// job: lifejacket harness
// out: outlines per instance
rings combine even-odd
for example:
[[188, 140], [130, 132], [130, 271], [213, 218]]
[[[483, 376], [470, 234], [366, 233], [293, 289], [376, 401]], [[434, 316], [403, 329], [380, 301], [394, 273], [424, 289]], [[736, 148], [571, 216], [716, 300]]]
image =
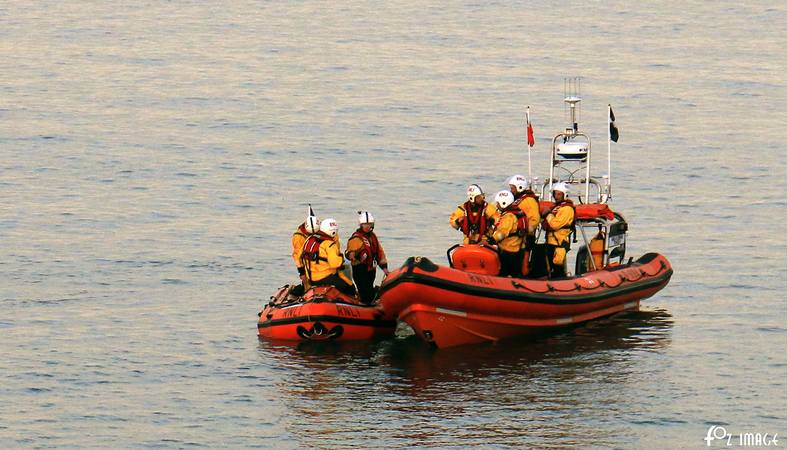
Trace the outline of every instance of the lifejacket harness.
[[380, 245], [377, 236], [372, 230], [368, 234], [359, 229], [352, 234], [351, 238], [360, 238], [364, 247], [357, 251], [356, 259], [363, 262], [371, 272], [374, 268], [375, 262], [379, 264], [382, 256], [380, 253]]
[[511, 213], [515, 215], [517, 219], [516, 225], [514, 229], [510, 231], [506, 238], [516, 235], [522, 237], [527, 234], [528, 224], [527, 216], [524, 211], [522, 211], [517, 205], [513, 204], [503, 210], [503, 214], [507, 213]]
[[461, 224], [464, 235], [470, 238], [470, 236], [477, 233], [481, 236], [485, 235], [487, 227], [487, 218], [485, 212], [487, 206], [486, 202], [479, 206], [478, 214], [471, 213], [471, 209], [475, 204], [469, 201], [464, 203], [463, 207], [464, 211], [464, 219]]
[[319, 251], [321, 244], [326, 241], [333, 239], [322, 232], [319, 232], [308, 237], [308, 238], [304, 244], [301, 256], [301, 260], [306, 271], [309, 280], [312, 280], [311, 271], [311, 263], [327, 262], [328, 259], [320, 256]]

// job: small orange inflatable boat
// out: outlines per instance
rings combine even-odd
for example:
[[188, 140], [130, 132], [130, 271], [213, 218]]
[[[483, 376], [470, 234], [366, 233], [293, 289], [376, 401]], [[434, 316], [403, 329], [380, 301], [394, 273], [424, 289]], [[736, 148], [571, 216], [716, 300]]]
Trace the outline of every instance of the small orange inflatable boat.
[[648, 253], [637, 260], [624, 264], [614, 265], [578, 276], [554, 279], [523, 279], [502, 277], [485, 274], [496, 269], [487, 249], [475, 248], [459, 253], [453, 252], [455, 267], [457, 256], [461, 254], [464, 265], [456, 268], [436, 265], [426, 258], [412, 257], [399, 269], [390, 273], [380, 288], [381, 304], [386, 312], [406, 322], [426, 341], [444, 347], [490, 341], [572, 325], [626, 310], [637, 310], [641, 300], [653, 295], [668, 284], [673, 271], [666, 258], [656, 253]]
[[311, 288], [300, 297], [291, 294], [292, 286], [287, 285], [279, 289], [259, 314], [258, 333], [260, 337], [276, 340], [303, 341], [340, 341], [363, 340], [393, 335], [396, 327], [395, 317], [387, 316], [379, 306], [369, 306], [362, 304], [355, 298], [343, 294], [333, 286], [321, 286]]

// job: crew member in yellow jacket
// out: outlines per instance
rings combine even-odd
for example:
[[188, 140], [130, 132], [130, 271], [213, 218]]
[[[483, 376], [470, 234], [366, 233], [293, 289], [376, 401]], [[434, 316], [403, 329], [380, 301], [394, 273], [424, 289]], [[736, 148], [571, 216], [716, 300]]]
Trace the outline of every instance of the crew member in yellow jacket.
[[478, 185], [474, 184], [468, 187], [467, 192], [468, 201], [461, 205], [459, 205], [449, 219], [449, 223], [454, 229], [462, 231], [464, 236], [463, 244], [476, 244], [485, 242], [497, 218], [498, 213], [495, 205], [485, 202], [485, 195], [482, 190]]
[[374, 231], [375, 220], [372, 214], [367, 211], [359, 211], [359, 227], [352, 235], [348, 241], [345, 255], [350, 261], [352, 265], [352, 273], [361, 301], [366, 304], [371, 304], [375, 296], [374, 284], [378, 264], [386, 277], [389, 272], [385, 252]]
[[514, 196], [510, 191], [504, 190], [497, 193], [495, 197], [495, 204], [500, 214], [491, 237], [489, 243], [498, 245], [501, 268], [500, 276], [510, 276], [518, 278], [522, 278], [523, 239], [526, 233], [524, 215], [514, 204]]
[[514, 203], [527, 217], [527, 233], [528, 237], [534, 237], [540, 221], [540, 214], [538, 198], [532, 189], [529, 180], [524, 175], [514, 175], [508, 181], [509, 187], [515, 199]]
[[304, 222], [297, 228], [292, 237], [292, 257], [295, 263], [301, 282], [301, 286], [294, 289], [294, 295], [302, 295], [305, 289], [309, 289], [309, 283], [301, 257], [304, 245], [308, 237], [319, 231], [320, 222], [318, 218], [310, 214]]
[[575, 214], [575, 208], [573, 202], [566, 198], [569, 191], [568, 187], [564, 182], [553, 183], [552, 194], [555, 202], [554, 206], [543, 221], [542, 226], [546, 232], [547, 254], [547, 261], [551, 269], [550, 277], [557, 277], [566, 276], [566, 257], [567, 253], [570, 249], [570, 235], [574, 226]]
[[529, 273], [529, 263], [530, 255], [535, 245], [537, 228], [541, 220], [538, 198], [531, 187], [531, 181], [526, 177], [522, 175], [514, 175], [508, 179], [509, 188], [515, 199], [514, 205], [522, 211], [526, 217], [527, 225], [527, 230], [523, 246], [524, 250], [523, 257], [522, 275], [525, 276]]
[[354, 295], [355, 291], [351, 282], [342, 271], [344, 264], [344, 259], [341, 252], [340, 243], [334, 239], [338, 231], [338, 225], [335, 219], [330, 218], [320, 222], [319, 232], [309, 237], [304, 245], [301, 257], [307, 279], [312, 286], [333, 285], [347, 295]]

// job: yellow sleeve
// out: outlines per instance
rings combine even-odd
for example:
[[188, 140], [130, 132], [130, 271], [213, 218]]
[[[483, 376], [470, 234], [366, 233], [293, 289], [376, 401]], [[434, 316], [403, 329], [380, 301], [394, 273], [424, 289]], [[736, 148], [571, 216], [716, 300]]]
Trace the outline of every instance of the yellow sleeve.
[[528, 234], [533, 234], [537, 228], [541, 220], [538, 202], [534, 198], [528, 197], [522, 202], [521, 207], [522, 211], [526, 214], [528, 223]]
[[351, 252], [355, 252], [361, 250], [363, 247], [363, 242], [361, 238], [357, 237], [352, 237], [348, 240], [346, 252], [348, 253]]
[[515, 215], [510, 213], [506, 213], [501, 216], [493, 234], [493, 238], [499, 243], [510, 235], [516, 226], [517, 219]]
[[497, 221], [500, 217], [500, 213], [497, 207], [494, 203], [489, 203], [486, 208], [485, 210], [485, 214], [487, 218], [487, 219], [492, 220], [493, 223]]
[[549, 214], [546, 219], [549, 225], [553, 230], [557, 230], [562, 228], [572, 223], [574, 218], [574, 213], [572, 208], [564, 206], [559, 208], [556, 214]]
[[449, 223], [451, 227], [458, 230], [461, 226], [457, 225], [456, 221], [464, 217], [465, 213], [463, 206], [460, 205], [449, 218]]
[[334, 269], [338, 269], [344, 262], [343, 258], [340, 251], [340, 245], [334, 241], [326, 241], [321, 244], [321, 249], [325, 251], [328, 264], [329, 268]]
[[348, 241], [346, 250], [344, 254], [354, 265], [356, 263], [355, 258], [355, 253], [363, 248], [363, 242], [361, 238], [355, 237], [351, 237]]
[[302, 267], [301, 255], [306, 239], [306, 237], [299, 233], [294, 233], [292, 239], [292, 257], [294, 261], [297, 268]]

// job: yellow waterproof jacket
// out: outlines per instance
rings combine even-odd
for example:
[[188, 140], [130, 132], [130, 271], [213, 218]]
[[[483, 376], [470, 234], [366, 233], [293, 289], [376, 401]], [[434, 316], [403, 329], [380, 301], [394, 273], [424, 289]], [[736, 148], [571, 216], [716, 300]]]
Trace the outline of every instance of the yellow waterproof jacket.
[[[487, 203], [484, 209], [484, 214], [487, 219], [487, 236], [491, 235], [491, 230], [499, 215], [499, 214], [495, 205]], [[456, 222], [465, 217], [465, 204], [460, 204], [451, 215], [449, 219], [449, 223], [451, 227], [458, 230], [463, 228]], [[465, 244], [480, 242], [481, 238], [480, 233], [474, 233], [469, 236], [465, 236], [463, 242]]]
[[297, 269], [303, 267], [303, 263], [301, 259], [301, 255], [303, 250], [304, 245], [308, 237], [308, 234], [305, 228], [305, 224], [303, 222], [298, 228], [292, 235], [292, 257], [294, 261]]
[[494, 229], [493, 237], [502, 251], [513, 253], [518, 252], [522, 247], [523, 239], [517, 232], [517, 224], [518, 218], [512, 211], [507, 211], [502, 213]]
[[534, 235], [541, 220], [538, 201], [533, 197], [521, 197], [516, 203], [520, 210], [526, 214], [528, 226], [527, 234], [532, 236]]
[[[351, 262], [353, 266], [364, 264], [370, 265], [370, 269], [374, 267], [372, 261], [361, 261], [357, 255], [364, 250], [368, 250], [362, 237], [355, 234], [354, 233], [348, 241], [345, 255]], [[387, 269], [387, 260], [384, 249], [377, 239], [376, 241], [378, 248], [378, 254], [379, 258], [374, 259], [375, 255], [367, 255], [368, 258], [372, 258], [382, 269]], [[368, 234], [374, 234], [372, 232]]]
[[344, 260], [342, 256], [339, 243], [332, 239], [326, 239], [320, 245], [318, 254], [320, 258], [316, 261], [306, 261], [304, 265], [306, 266], [307, 277], [314, 282], [319, 281], [333, 274], [338, 273], [343, 264]]
[[574, 221], [574, 210], [571, 203], [564, 202], [563, 204], [550, 212], [545, 219], [545, 222], [548, 226], [547, 235], [547, 244], [560, 246], [567, 242], [571, 231], [571, 226]]

